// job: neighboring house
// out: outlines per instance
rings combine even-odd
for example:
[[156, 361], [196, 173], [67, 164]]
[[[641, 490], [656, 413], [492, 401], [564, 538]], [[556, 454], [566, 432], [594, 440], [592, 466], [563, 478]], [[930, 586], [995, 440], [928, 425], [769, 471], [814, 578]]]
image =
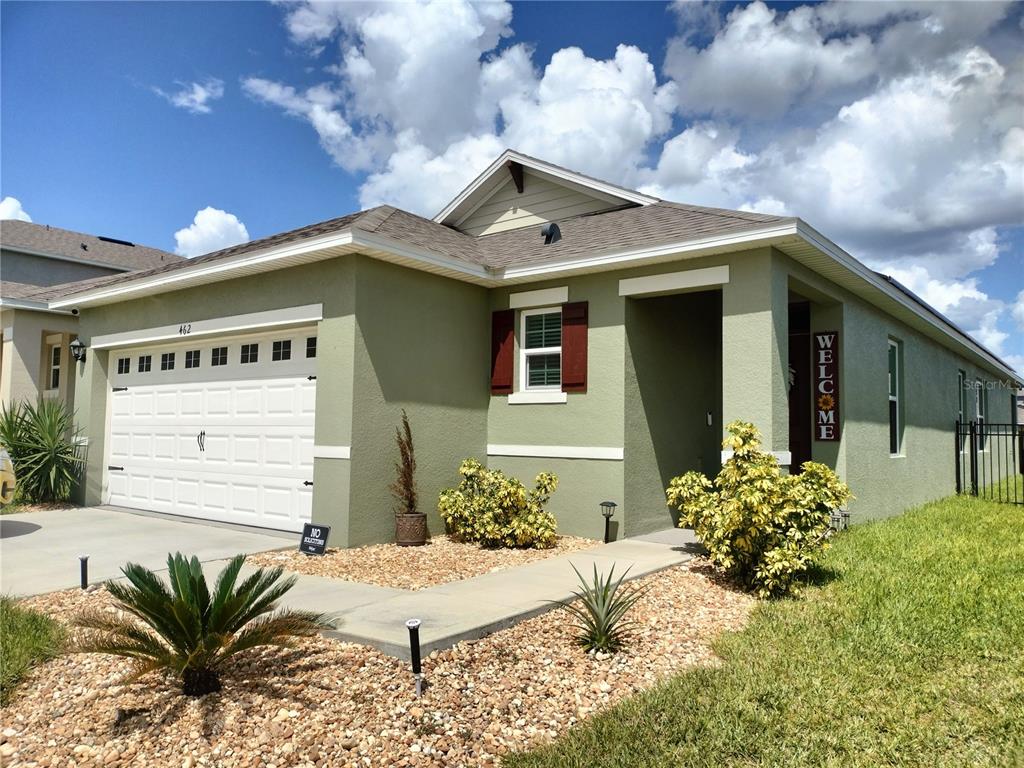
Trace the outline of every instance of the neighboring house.
[[438, 491], [457, 482], [456, 468], [464, 457], [475, 457], [530, 482], [539, 471], [554, 471], [561, 482], [550, 503], [562, 532], [600, 536], [600, 501], [618, 502], [618, 535], [635, 535], [673, 524], [663, 491], [671, 477], [694, 468], [713, 475], [721, 465], [724, 425], [736, 418], [754, 422], [780, 463], [794, 467], [811, 458], [834, 467], [858, 496], [851, 508], [855, 520], [883, 516], [954, 491], [953, 425], [966, 409], [1005, 422], [1021, 378], [989, 351], [894, 282], [873, 272], [800, 219], [665, 202], [510, 151], [503, 154], [431, 221], [386, 205], [151, 270], [97, 279], [49, 303], [54, 309], [79, 311], [79, 335], [88, 348], [75, 393], [79, 419], [90, 441], [84, 500], [288, 530], [310, 519], [331, 526], [331, 543], [342, 547], [392, 539], [395, 428], [405, 408], [414, 432], [421, 506], [440, 530], [434, 507]]
[[65, 286], [72, 282], [77, 289], [85, 281], [182, 261], [181, 257], [121, 240], [78, 233], [49, 226], [14, 220], [0, 221], [0, 326], [3, 334], [0, 355], [0, 406], [24, 399], [34, 400], [40, 397], [58, 397], [72, 404], [75, 390], [68, 344], [77, 336], [78, 319], [70, 310], [50, 308], [48, 300], [61, 295]]

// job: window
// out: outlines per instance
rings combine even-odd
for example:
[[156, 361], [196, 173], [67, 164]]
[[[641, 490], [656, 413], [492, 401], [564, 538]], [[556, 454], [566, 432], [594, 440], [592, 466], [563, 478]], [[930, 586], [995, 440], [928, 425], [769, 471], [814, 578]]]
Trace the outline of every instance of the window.
[[227, 364], [227, 354], [228, 348], [226, 347], [221, 347], [213, 348], [211, 354], [211, 366], [221, 366]]
[[191, 350], [185, 352], [185, 369], [200, 367], [200, 350]]
[[889, 411], [889, 434], [890, 454], [894, 456], [900, 455], [902, 446], [902, 429], [901, 410], [903, 405], [902, 400], [901, 370], [902, 364], [902, 344], [894, 340], [889, 340], [888, 355], [888, 389]]
[[61, 346], [58, 344], [51, 346], [49, 360], [50, 364], [49, 369], [49, 389], [58, 389], [60, 384], [61, 352]]
[[306, 358], [315, 358], [317, 353], [317, 337], [307, 337], [306, 342]]
[[282, 361], [289, 360], [291, 356], [291, 340], [280, 340], [272, 342], [272, 361]]
[[958, 370], [958, 421], [961, 426], [960, 441], [960, 450], [964, 451], [966, 444], [965, 418], [967, 409], [967, 386], [966, 373], [962, 370]]
[[130, 372], [130, 358], [124, 357], [126, 358], [119, 358], [117, 365], [117, 374], [126, 374]]
[[258, 344], [255, 343], [251, 344], [241, 344], [241, 353], [240, 360], [241, 364], [254, 363], [258, 362]]
[[138, 357], [138, 364], [137, 368], [139, 373], [145, 372], [149, 372], [151, 369], [151, 361], [152, 363], [151, 355], [144, 355]]
[[982, 451], [986, 450], [986, 438], [985, 429], [987, 406], [987, 391], [981, 379], [977, 379], [975, 383], [975, 419], [978, 424], [978, 450]]
[[169, 353], [162, 353], [161, 358], [161, 363], [160, 367], [161, 371], [173, 370], [175, 365], [175, 353], [171, 352]]
[[526, 390], [561, 389], [561, 333], [562, 321], [560, 309], [548, 309], [525, 310], [522, 314], [521, 353], [520, 361], [521, 371], [521, 389]]

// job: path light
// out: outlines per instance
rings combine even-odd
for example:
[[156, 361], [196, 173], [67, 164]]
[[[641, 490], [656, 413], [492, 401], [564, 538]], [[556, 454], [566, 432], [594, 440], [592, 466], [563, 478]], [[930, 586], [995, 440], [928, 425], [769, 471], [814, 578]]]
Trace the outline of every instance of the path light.
[[86, 358], [86, 347], [80, 340], [76, 338], [69, 345], [69, 349], [74, 360], [78, 362], [85, 362]]
[[604, 543], [610, 543], [610, 525], [611, 519], [618, 505], [612, 501], [603, 501], [600, 504], [602, 514], [605, 520], [605, 524]]
[[89, 555], [79, 555], [80, 565], [80, 582], [82, 591], [88, 589], [88, 563]]
[[422, 684], [421, 661], [419, 634], [419, 628], [421, 624], [421, 620], [417, 619], [409, 619], [406, 623], [409, 632], [412, 669], [414, 675], [417, 699], [422, 693]]

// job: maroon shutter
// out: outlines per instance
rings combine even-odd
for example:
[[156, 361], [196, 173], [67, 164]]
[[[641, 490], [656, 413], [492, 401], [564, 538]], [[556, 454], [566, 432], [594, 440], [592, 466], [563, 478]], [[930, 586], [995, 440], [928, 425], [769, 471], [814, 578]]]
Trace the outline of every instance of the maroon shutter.
[[562, 390], [566, 392], [585, 392], [587, 387], [588, 302], [565, 303], [562, 308]]
[[513, 392], [514, 360], [514, 323], [515, 313], [512, 309], [492, 312], [491, 383], [491, 392], [495, 394], [507, 394]]

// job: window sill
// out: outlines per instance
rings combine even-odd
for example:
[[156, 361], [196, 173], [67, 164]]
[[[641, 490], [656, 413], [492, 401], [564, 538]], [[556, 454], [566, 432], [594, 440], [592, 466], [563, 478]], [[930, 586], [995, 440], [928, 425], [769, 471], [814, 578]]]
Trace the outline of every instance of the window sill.
[[555, 404], [567, 402], [567, 393], [560, 391], [530, 391], [526, 392], [516, 392], [508, 395], [508, 404]]

